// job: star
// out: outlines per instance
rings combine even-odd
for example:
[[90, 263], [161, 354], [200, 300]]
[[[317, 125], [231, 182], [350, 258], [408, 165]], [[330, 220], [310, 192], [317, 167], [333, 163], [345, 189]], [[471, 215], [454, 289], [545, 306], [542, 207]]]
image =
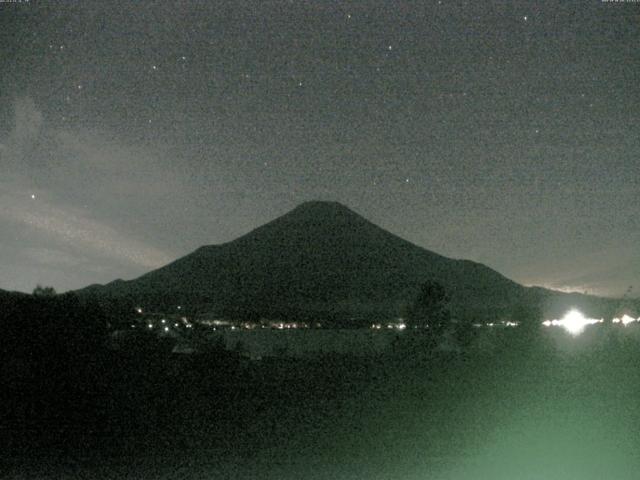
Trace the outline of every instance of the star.
[[30, 195], [31, 199], [35, 199], [36, 197], [36, 195], [34, 194], [32, 194]]

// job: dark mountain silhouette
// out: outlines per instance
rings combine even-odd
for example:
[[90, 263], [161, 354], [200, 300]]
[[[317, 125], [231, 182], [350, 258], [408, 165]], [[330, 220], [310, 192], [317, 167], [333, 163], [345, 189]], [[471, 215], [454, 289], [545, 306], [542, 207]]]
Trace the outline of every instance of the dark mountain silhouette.
[[421, 284], [427, 280], [435, 280], [443, 285], [451, 298], [450, 308], [455, 317], [472, 319], [512, 317], [515, 312], [536, 309], [559, 293], [539, 288], [524, 287], [483, 265], [472, 261], [451, 259], [417, 246], [375, 225], [338, 202], [309, 202], [231, 242], [203, 247], [163, 267], [130, 281], [117, 280], [104, 286], [93, 285], [78, 292], [82, 295], [131, 306], [137, 304], [154, 309], [175, 309], [177, 305], [229, 316], [267, 317], [286, 316], [345, 319], [402, 316], [415, 297]]

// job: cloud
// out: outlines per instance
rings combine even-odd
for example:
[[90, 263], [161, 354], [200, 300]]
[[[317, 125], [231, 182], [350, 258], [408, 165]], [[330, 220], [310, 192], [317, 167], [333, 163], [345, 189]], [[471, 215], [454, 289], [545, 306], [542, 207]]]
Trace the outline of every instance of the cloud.
[[0, 184], [3, 192], [0, 196], [0, 202], [3, 206], [0, 217], [32, 230], [55, 241], [73, 245], [76, 249], [85, 250], [94, 255], [105, 256], [125, 263], [129, 263], [149, 268], [155, 268], [168, 262], [173, 258], [160, 249], [150, 246], [105, 224], [95, 220], [87, 215], [68, 207], [54, 205], [48, 202], [32, 199], [25, 191], [10, 185]]
[[75, 267], [80, 268], [87, 272], [105, 272], [105, 266], [119, 264], [124, 272], [138, 273], [164, 265], [176, 257], [144, 238], [152, 234], [143, 228], [131, 229], [118, 223], [128, 214], [135, 215], [136, 205], [144, 200], [143, 208], [149, 207], [149, 202], [157, 202], [160, 192], [166, 192], [159, 185], [167, 183], [160, 173], [155, 174], [156, 159], [148, 151], [126, 147], [115, 140], [87, 132], [81, 133], [48, 128], [44, 117], [32, 99], [27, 97], [15, 100], [13, 125], [6, 139], [0, 139], [0, 165], [3, 171], [0, 180], [0, 221], [5, 227], [0, 235], [0, 243], [19, 252], [24, 269], [39, 265], [52, 275], [57, 269], [62, 277]]
[[631, 241], [623, 242], [619, 241], [609, 244], [608, 248], [583, 254], [566, 255], [565, 258], [557, 260], [550, 264], [543, 265], [539, 273], [523, 281], [528, 285], [539, 285], [544, 287], [562, 291], [576, 291], [608, 296], [622, 296], [631, 285], [637, 286], [637, 273], [640, 266], [637, 255], [637, 246]]

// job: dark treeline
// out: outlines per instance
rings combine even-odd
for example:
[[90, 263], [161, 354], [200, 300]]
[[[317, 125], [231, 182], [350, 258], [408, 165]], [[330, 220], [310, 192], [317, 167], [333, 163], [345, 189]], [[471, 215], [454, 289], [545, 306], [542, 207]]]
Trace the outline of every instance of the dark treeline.
[[117, 349], [110, 348], [109, 340], [120, 327], [96, 304], [82, 301], [74, 294], [3, 295], [0, 300], [0, 328], [3, 334], [0, 364], [1, 402], [0, 421], [0, 445], [5, 459], [19, 471], [26, 465], [41, 466], [53, 458], [58, 467], [65, 462], [83, 459], [97, 466], [107, 459], [123, 459], [134, 451], [152, 456], [175, 450], [186, 451], [193, 442], [203, 442], [213, 448], [251, 450], [263, 447], [262, 442], [281, 434], [286, 438], [287, 429], [261, 437], [255, 435], [256, 424], [274, 425], [280, 408], [287, 405], [288, 415], [298, 410], [330, 415], [335, 402], [353, 390], [354, 383], [363, 379], [372, 360], [345, 359], [328, 356], [310, 361], [300, 361], [293, 367], [289, 360], [268, 360], [249, 366], [241, 360], [239, 351], [226, 351], [222, 345], [213, 343], [195, 355], [172, 354], [174, 340], [157, 336], [142, 329], [129, 331], [125, 342]]
[[[96, 304], [82, 301], [74, 294], [34, 294], [4, 294], [0, 296], [0, 329], [2, 333], [2, 349], [0, 355], [0, 445], [3, 459], [0, 476], [9, 475], [5, 467], [22, 474], [32, 468], [41, 468], [28, 474], [44, 478], [57, 475], [69, 464], [76, 465], [81, 461], [100, 466], [107, 459], [122, 459], [143, 446], [147, 452], [170, 445], [178, 445], [187, 435], [188, 420], [221, 425], [218, 419], [208, 418], [210, 404], [227, 403], [246, 389], [246, 383], [238, 380], [240, 362], [237, 352], [225, 352], [220, 345], [213, 344], [198, 355], [171, 355], [174, 339], [158, 337], [144, 330], [130, 331], [124, 348], [113, 349], [109, 341], [122, 325]], [[226, 437], [220, 427], [215, 429], [215, 442], [222, 444]]]
[[94, 305], [82, 304], [76, 295], [70, 294], [59, 295], [51, 294], [42, 295], [36, 290], [33, 295], [5, 294], [0, 300], [0, 329], [2, 333], [2, 346], [0, 366], [3, 387], [2, 394], [4, 425], [14, 429], [41, 432], [43, 426], [47, 426], [45, 432], [61, 428], [65, 424], [83, 422], [95, 416], [94, 401], [103, 394], [100, 381], [108, 362], [105, 347], [105, 340], [107, 333], [107, 321], [101, 310]]

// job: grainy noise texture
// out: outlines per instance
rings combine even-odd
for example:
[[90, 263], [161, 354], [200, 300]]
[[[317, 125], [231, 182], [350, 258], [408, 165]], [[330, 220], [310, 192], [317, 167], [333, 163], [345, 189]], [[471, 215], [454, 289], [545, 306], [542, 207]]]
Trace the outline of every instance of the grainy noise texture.
[[0, 289], [30, 291], [40, 282], [62, 291], [121, 278], [130, 279], [206, 245], [227, 242], [309, 200], [338, 200], [389, 231], [442, 255], [482, 262], [521, 284], [620, 296], [631, 286], [640, 289], [638, 137], [638, 4], [633, 2], [483, 1], [239, 1], [203, 2], [0, 2]]

